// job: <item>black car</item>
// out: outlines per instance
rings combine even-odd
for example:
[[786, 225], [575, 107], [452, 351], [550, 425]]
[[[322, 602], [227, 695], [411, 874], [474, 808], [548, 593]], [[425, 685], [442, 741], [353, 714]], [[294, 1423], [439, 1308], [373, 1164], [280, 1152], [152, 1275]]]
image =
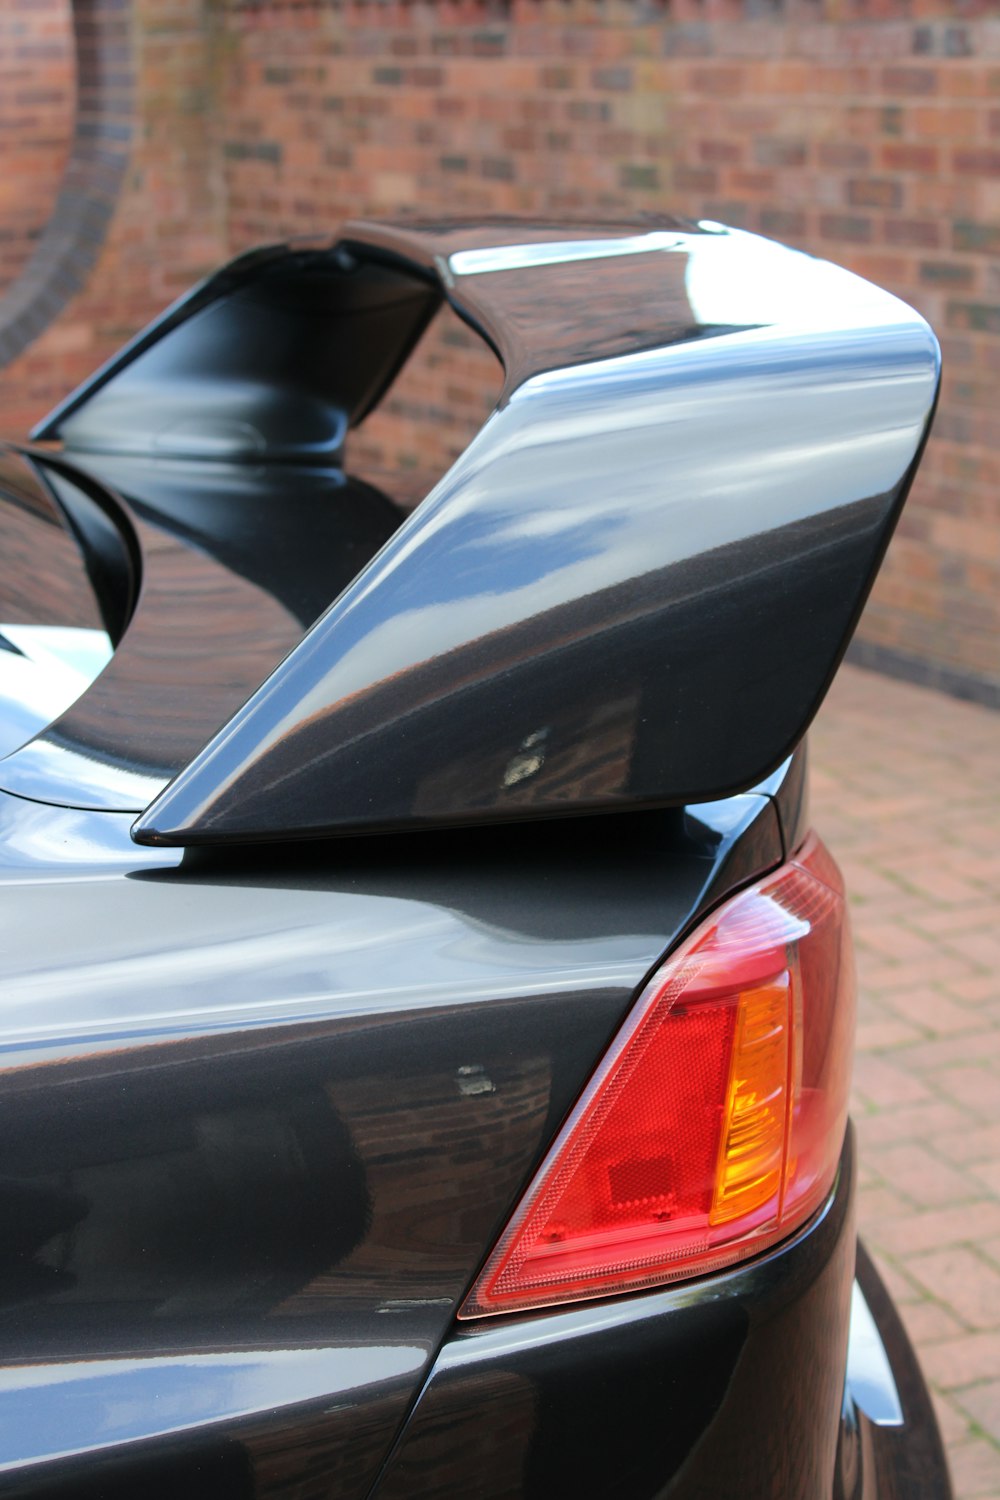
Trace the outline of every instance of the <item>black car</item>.
[[[900, 1323], [854, 1232], [854, 1147], [846, 1115], [855, 1002], [851, 941], [841, 875], [809, 822], [804, 736], [850, 638], [918, 464], [939, 385], [939, 350], [926, 323], [902, 303], [836, 267], [713, 223], [665, 220], [593, 227], [524, 223], [349, 225], [335, 242], [274, 246], [241, 257], [192, 291], [1, 459], [0, 842], [3, 1081], [0, 1091], [0, 1494], [57, 1497], [671, 1497], [948, 1497], [948, 1478], [929, 1399]], [[498, 406], [459, 460], [413, 511], [345, 469], [345, 447], [446, 301], [496, 350], [505, 374]]]

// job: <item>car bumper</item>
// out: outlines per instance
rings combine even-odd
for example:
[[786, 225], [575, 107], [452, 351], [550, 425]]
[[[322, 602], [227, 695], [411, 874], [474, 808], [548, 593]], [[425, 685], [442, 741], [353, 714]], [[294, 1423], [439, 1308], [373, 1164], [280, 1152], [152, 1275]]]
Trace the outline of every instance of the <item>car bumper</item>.
[[883, 1500], [902, 1495], [947, 1500], [951, 1491], [929, 1396], [898, 1318], [854, 1232], [854, 1147], [849, 1132], [835, 1191], [821, 1212], [791, 1240], [749, 1265], [696, 1283], [610, 1302], [463, 1327], [444, 1345], [374, 1492], [378, 1500], [565, 1495], [693, 1500], [727, 1496]]
[[929, 1393], [905, 1329], [869, 1255], [859, 1243], [835, 1494], [838, 1500], [947, 1500], [952, 1493], [946, 1458]]

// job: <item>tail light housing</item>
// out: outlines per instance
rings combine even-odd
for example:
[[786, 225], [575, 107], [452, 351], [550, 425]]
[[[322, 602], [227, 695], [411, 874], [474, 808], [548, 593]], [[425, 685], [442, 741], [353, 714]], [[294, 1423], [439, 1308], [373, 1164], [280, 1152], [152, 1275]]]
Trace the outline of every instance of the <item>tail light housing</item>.
[[469, 1318], [633, 1291], [717, 1270], [759, 1253], [802, 1224], [822, 1204], [834, 1181], [845, 1130], [854, 1023], [853, 959], [842, 879], [832, 858], [816, 836], [811, 834], [795, 858], [722, 905], [662, 966], [641, 995], [561, 1131], [489, 1257], [458, 1315]]

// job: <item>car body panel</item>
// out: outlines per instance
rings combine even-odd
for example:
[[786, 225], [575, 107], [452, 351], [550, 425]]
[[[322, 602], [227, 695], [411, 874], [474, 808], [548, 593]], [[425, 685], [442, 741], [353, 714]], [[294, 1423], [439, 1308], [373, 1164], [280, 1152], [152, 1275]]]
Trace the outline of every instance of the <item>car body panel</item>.
[[[950, 1480], [934, 1412], [911, 1347], [871, 1260], [854, 1238], [854, 1133], [849, 1133], [835, 1190], [825, 1207], [783, 1246], [754, 1262], [702, 1281], [616, 1301], [459, 1328], [442, 1348], [372, 1494], [379, 1500], [539, 1497], [565, 1493], [644, 1500], [736, 1495], [765, 1500], [779, 1495], [847, 1500], [949, 1500]], [[875, 1403], [872, 1384], [851, 1385], [860, 1368], [848, 1349], [861, 1335], [852, 1308], [866, 1306], [887, 1392]], [[886, 1396], [895, 1404], [894, 1421], [886, 1423]]]
[[[442, 1349], [376, 1491], [379, 1500], [398, 1500], [417, 1495], [438, 1500], [579, 1493], [644, 1500], [667, 1494], [674, 1500], [741, 1494], [751, 1500], [829, 1495], [838, 1442], [855, 1247], [853, 1217], [853, 1152], [847, 1144], [836, 1192], [823, 1210], [778, 1251], [708, 1280], [626, 1299], [459, 1330]], [[492, 1414], [488, 1423], [476, 1419], [485, 1408]]]
[[[937, 387], [937, 346], [921, 318], [852, 276], [741, 233], [665, 219], [654, 226], [349, 226], [335, 242], [254, 251], [196, 288], [70, 397], [10, 463], [75, 539], [114, 655], [77, 700], [0, 762], [0, 1133], [0, 1493], [63, 1500], [237, 1497], [560, 1494], [800, 1496], [884, 1500], [919, 1450], [935, 1500], [947, 1500], [930, 1441], [893, 1459], [913, 1406], [877, 1292], [855, 1293], [852, 1139], [827, 1204], [783, 1243], [734, 1269], [648, 1293], [476, 1324], [456, 1316], [502, 1229], [644, 987], [669, 953], [726, 899], [794, 855], [809, 829], [804, 730], [846, 645], [918, 461]], [[413, 515], [343, 471], [345, 436], [385, 392], [435, 308], [446, 300], [486, 337], [505, 364], [500, 405], [457, 464]]]
[[339, 467], [347, 424], [360, 420], [378, 402], [442, 301], [440, 289], [429, 277], [418, 278], [386, 264], [367, 266], [364, 277], [340, 247], [327, 240], [260, 247], [241, 255], [194, 287], [128, 343], [35, 427], [32, 437], [83, 452], [108, 452], [221, 462], [320, 462], [325, 467]]
[[873, 1403], [870, 1384], [858, 1389], [852, 1384], [850, 1354], [833, 1495], [835, 1500], [950, 1500], [953, 1485], [932, 1399], [904, 1326], [864, 1244], [858, 1242], [856, 1291], [864, 1298], [875, 1333], [882, 1381], [887, 1368], [891, 1389], [880, 1393]]
[[[267, 469], [266, 498], [252, 477], [247, 484], [280, 547], [307, 539], [315, 517], [287, 514], [309, 465], [341, 471], [345, 434], [381, 396], [434, 310], [445, 298], [500, 354], [505, 378], [497, 407], [453, 468], [377, 550], [328, 580], [327, 610], [268, 677], [242, 694], [219, 692], [217, 720], [189, 739], [186, 765], [167, 763], [114, 794], [108, 746], [91, 784], [64, 744], [107, 688], [99, 681], [69, 720], [0, 764], [0, 786], [36, 797], [47, 780], [65, 805], [146, 806], [134, 829], [139, 842], [184, 844], [274, 840], [569, 816], [709, 800], [749, 789], [782, 763], [802, 738], [850, 638], [918, 463], [936, 399], [940, 360], [934, 335], [914, 310], [843, 270], [743, 232], [666, 218], [654, 225], [349, 225], [327, 245], [271, 247], [225, 268], [165, 314], [40, 426], [39, 433], [95, 482], [127, 484], [134, 516], [151, 506], [162, 530], [169, 485], [172, 544], [186, 537], [215, 556], [241, 502], [239, 473]], [[227, 477], [191, 531], [191, 516], [216, 464]]]
[[[118, 1427], [108, 1417], [89, 1457], [61, 1458], [79, 1478], [125, 1461], [131, 1444], [156, 1440], [183, 1465], [202, 1451], [207, 1408], [217, 1399], [216, 1426], [248, 1454], [289, 1445], [343, 1495], [365, 1493], [493, 1237], [651, 968], [702, 911], [784, 857], [776, 800], [762, 793], [686, 810], [577, 827], [495, 830], [488, 860], [471, 832], [298, 848], [264, 854], [141, 849], [128, 838], [128, 815], [53, 807], [0, 795], [0, 901], [6, 974], [0, 1006], [0, 1119], [11, 1169], [0, 1185], [8, 1253], [0, 1283], [0, 1324], [7, 1385], [0, 1379], [0, 1429], [12, 1418], [6, 1461], [25, 1490], [48, 1483], [61, 1448], [89, 1419], [63, 1423], [61, 1402], [116, 1404], [136, 1360], [136, 1379], [174, 1392], [164, 1405], [136, 1398]], [[283, 1388], [306, 1415], [271, 1413]]]
[[933, 409], [940, 372], [935, 338], [918, 314], [848, 273], [740, 232], [670, 227], [631, 236], [550, 229], [541, 243], [509, 244], [513, 232], [420, 231], [346, 226], [343, 243], [364, 267], [364, 252], [437, 276], [455, 308], [489, 334], [505, 363], [506, 384], [496, 411], [451, 470], [260, 690], [135, 824], [140, 842], [212, 843], [545, 817], [701, 800], [744, 790], [784, 761], [811, 721], [852, 632], [907, 491]]
[[[116, 638], [116, 650], [97, 680], [62, 714], [0, 760], [0, 787], [23, 796], [67, 806], [139, 812], [301, 639], [328, 602], [398, 527], [403, 516], [384, 495], [335, 469], [299, 466], [290, 477], [274, 467], [106, 459], [88, 474], [58, 458], [6, 447], [7, 462], [22, 485], [61, 509], [74, 527], [92, 510], [114, 517], [114, 529], [125, 537], [132, 570], [129, 587], [136, 595]], [[35, 557], [31, 564], [44, 579], [49, 560]], [[260, 537], [270, 532], [270, 545], [261, 548]]]

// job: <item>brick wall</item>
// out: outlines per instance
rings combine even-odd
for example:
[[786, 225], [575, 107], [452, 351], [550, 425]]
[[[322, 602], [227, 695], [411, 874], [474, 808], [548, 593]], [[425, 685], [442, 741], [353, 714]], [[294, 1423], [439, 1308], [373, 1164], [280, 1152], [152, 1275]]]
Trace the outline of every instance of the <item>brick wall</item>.
[[75, 68], [70, 0], [5, 0], [0, 9], [0, 295], [22, 271], [53, 210], [73, 132]]
[[159, 310], [227, 254], [221, 186], [212, 136], [215, 57], [210, 0], [74, 0], [78, 105], [74, 136], [60, 194], [40, 244], [0, 304], [0, 426], [4, 432], [22, 432]]
[[[491, 6], [478, 0], [203, 0], [134, 0], [135, 62], [143, 79], [133, 167], [105, 251], [85, 293], [32, 349], [34, 385], [15, 411], [36, 409], [217, 254], [284, 233], [332, 227], [347, 214], [400, 211], [582, 215], [672, 209], [757, 229], [846, 264], [910, 300], [931, 319], [943, 342], [946, 366], [943, 402], [922, 473], [862, 625], [860, 651], [877, 664], [1000, 704], [1000, 207], [1000, 21], [990, 0], [517, 0]], [[489, 360], [444, 326], [356, 452], [366, 461], [432, 467], [462, 443], [496, 383]], [[23, 360], [0, 374], [0, 402], [19, 376]], [[59, 352], [60, 329], [73, 329], [74, 361]]]

